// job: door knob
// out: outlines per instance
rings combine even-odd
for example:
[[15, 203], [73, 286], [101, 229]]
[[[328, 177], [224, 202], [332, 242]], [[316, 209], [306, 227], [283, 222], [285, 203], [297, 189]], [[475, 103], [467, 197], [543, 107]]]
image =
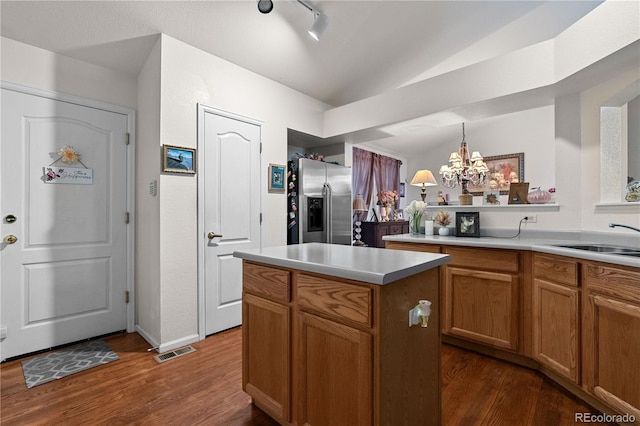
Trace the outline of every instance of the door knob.
[[208, 239], [211, 240], [215, 238], [222, 238], [223, 236], [219, 234], [217, 234], [213, 232], [209, 232], [208, 235]]
[[14, 235], [8, 235], [3, 238], [3, 242], [7, 244], [14, 244], [19, 239]]

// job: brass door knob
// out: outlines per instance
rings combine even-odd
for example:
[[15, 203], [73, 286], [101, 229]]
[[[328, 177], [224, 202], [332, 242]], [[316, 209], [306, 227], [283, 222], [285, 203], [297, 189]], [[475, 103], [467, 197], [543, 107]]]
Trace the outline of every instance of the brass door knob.
[[217, 234], [213, 232], [209, 232], [208, 235], [208, 239], [211, 240], [215, 238], [222, 238], [223, 236], [219, 234]]
[[13, 244], [17, 242], [18, 238], [14, 235], [8, 235], [3, 238], [3, 242], [7, 244]]

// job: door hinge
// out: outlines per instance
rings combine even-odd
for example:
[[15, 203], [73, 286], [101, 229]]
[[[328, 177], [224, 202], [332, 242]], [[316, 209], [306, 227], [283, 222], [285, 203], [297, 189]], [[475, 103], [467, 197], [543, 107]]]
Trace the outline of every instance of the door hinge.
[[260, 144], [260, 151], [259, 149], [260, 153], [262, 153], [263, 149], [263, 145], [261, 141]]
[[129, 302], [130, 293], [129, 291], [125, 291], [125, 303], [128, 304]]
[[130, 134], [128, 133], [126, 133], [126, 142], [125, 140], [126, 145], [129, 145], [130, 143]]
[[259, 218], [259, 223], [262, 224], [262, 219], [263, 221], [262, 217], [263, 217], [262, 213], [260, 213]]
[[129, 212], [125, 212], [125, 223], [128, 224], [129, 224], [130, 220], [130, 216]]

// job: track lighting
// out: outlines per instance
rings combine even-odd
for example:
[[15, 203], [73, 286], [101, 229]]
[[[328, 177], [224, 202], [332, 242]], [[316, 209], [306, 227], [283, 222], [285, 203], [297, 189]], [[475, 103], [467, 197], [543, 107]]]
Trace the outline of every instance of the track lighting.
[[308, 31], [308, 34], [313, 38], [318, 41], [322, 36], [326, 30], [329, 23], [329, 19], [327, 15], [316, 11], [314, 14], [314, 22], [312, 26]]
[[311, 27], [308, 31], [309, 35], [316, 40], [319, 40], [326, 30], [329, 24], [329, 19], [327, 15], [315, 9], [306, 2], [301, 0], [297, 0], [298, 3], [302, 5], [311, 12], [312, 12], [314, 19], [313, 25]]
[[[308, 34], [317, 41], [320, 39], [326, 30], [329, 24], [329, 19], [326, 14], [317, 10], [303, 0], [295, 0], [300, 4], [310, 11], [313, 15], [314, 21], [311, 27], [308, 31]], [[257, 6], [260, 13], [267, 14], [273, 10], [274, 5], [272, 0], [257, 0]]]
[[273, 2], [270, 0], [257, 0], [257, 6], [260, 13], [266, 14], [270, 13], [273, 9]]

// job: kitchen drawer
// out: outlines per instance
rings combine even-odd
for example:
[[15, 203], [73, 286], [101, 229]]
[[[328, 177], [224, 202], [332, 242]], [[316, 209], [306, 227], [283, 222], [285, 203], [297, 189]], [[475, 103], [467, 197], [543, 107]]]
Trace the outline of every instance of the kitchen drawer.
[[534, 277], [557, 283], [576, 287], [579, 286], [579, 262], [568, 260], [564, 257], [549, 255], [536, 254], [534, 256]]
[[244, 261], [243, 266], [243, 291], [251, 293], [287, 303], [290, 301], [290, 272], [285, 270]]
[[485, 248], [470, 248], [443, 246], [444, 253], [451, 254], [451, 262], [446, 266], [461, 266], [471, 269], [483, 269], [516, 273], [519, 271], [519, 255], [517, 250], [512, 250]]
[[312, 311], [370, 327], [372, 323], [372, 291], [369, 287], [335, 282], [321, 277], [300, 273], [295, 276], [297, 303], [300, 309]]

